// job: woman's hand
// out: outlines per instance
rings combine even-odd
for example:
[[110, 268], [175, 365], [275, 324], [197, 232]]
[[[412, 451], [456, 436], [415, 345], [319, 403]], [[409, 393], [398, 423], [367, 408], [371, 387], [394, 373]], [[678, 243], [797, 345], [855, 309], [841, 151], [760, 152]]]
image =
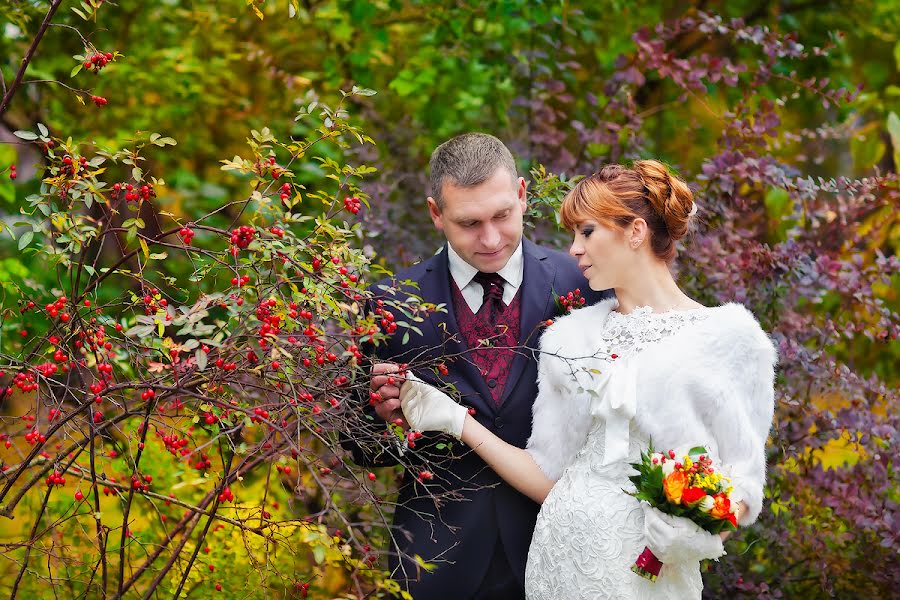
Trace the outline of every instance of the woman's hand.
[[461, 438], [464, 424], [468, 411], [465, 407], [457, 403], [444, 393], [418, 379], [415, 375], [409, 372], [400, 390], [400, 403], [407, 422], [412, 429], [422, 431], [438, 431], [450, 434], [457, 439]]
[[665, 514], [646, 503], [641, 503], [644, 514], [644, 533], [647, 546], [662, 563], [695, 562], [705, 559], [715, 559], [725, 554], [722, 538], [718, 535], [709, 533], [688, 519]]

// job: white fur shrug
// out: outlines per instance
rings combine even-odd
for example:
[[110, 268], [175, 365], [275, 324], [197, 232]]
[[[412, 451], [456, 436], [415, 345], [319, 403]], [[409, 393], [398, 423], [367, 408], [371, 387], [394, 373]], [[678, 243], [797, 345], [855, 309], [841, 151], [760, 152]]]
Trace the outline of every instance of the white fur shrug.
[[[675, 333], [647, 346], [630, 358], [631, 386], [609, 385], [602, 379], [615, 370], [607, 357], [616, 350], [600, 334], [612, 309], [618, 305], [614, 298], [563, 316], [544, 332], [540, 344], [539, 391], [533, 407], [533, 431], [526, 448], [539, 466], [552, 480], [557, 480], [584, 444], [593, 421], [618, 410], [625, 411], [638, 430], [648, 435], [655, 449], [661, 450], [696, 444], [706, 446], [731, 475], [736, 498], [744, 500], [748, 508], [740, 520], [741, 526], [754, 522], [761, 511], [765, 473], [764, 448], [773, 417], [775, 349], [751, 313], [736, 303], [708, 309], [705, 319], [687, 323]], [[615, 406], [623, 394], [632, 396], [631, 409]], [[598, 407], [605, 394], [606, 408]]]

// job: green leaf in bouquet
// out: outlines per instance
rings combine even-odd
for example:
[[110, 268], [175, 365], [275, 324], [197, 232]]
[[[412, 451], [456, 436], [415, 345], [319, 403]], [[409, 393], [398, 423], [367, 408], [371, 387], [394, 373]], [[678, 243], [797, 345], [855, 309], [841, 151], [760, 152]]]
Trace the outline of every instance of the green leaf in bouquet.
[[689, 449], [688, 455], [693, 459], [702, 455], [707, 455], [709, 454], [706, 448], [702, 446], [697, 446]]

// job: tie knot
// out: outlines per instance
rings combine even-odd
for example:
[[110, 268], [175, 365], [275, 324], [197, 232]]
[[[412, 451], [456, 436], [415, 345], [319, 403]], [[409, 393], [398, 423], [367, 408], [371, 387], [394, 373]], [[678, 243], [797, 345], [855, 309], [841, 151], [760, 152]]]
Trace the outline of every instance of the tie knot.
[[474, 276], [473, 280], [482, 285], [484, 292], [483, 296], [484, 300], [492, 298], [502, 301], [505, 280], [497, 273], [485, 273], [480, 271]]

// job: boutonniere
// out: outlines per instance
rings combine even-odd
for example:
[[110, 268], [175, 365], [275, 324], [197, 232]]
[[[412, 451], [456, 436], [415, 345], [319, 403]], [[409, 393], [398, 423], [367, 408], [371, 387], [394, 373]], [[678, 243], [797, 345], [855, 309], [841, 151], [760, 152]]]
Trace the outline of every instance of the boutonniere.
[[576, 309], [584, 306], [586, 302], [582, 296], [579, 288], [578, 288], [563, 295], [559, 295], [554, 291], [553, 293], [556, 310], [556, 317], [563, 316], [571, 312]]

